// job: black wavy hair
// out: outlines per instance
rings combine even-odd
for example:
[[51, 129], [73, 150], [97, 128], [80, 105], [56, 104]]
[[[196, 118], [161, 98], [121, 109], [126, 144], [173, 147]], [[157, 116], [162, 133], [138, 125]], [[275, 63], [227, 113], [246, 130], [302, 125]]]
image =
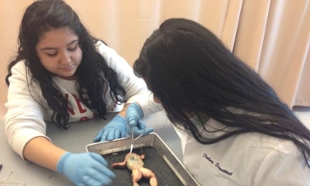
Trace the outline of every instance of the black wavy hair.
[[[190, 132], [197, 141], [203, 144], [211, 144], [227, 138], [233, 135], [250, 132], [256, 132], [283, 139], [292, 141], [300, 150], [309, 168], [310, 148], [309, 150], [310, 132], [306, 126], [302, 124], [285, 103], [281, 101], [271, 86], [266, 83], [255, 71], [239, 59], [229, 50], [225, 46], [212, 32], [198, 23], [190, 20], [179, 18], [174, 18], [164, 21], [156, 31], [146, 40], [138, 58], [134, 64], [134, 70], [136, 75], [144, 78], [149, 88], [160, 101], [165, 110], [170, 121], [176, 126]], [[218, 129], [226, 132], [223, 135], [216, 138], [207, 138], [201, 134], [195, 124], [191, 122], [184, 112], [189, 113], [193, 113], [199, 116], [206, 115], [223, 124], [227, 127], [236, 129], [232, 130]], [[239, 109], [247, 112], [245, 113], [234, 113], [231, 108]]]
[[81, 22], [78, 16], [74, 10], [62, 0], [54, 0], [52, 1], [44, 0], [35, 2], [28, 7], [25, 12], [20, 25], [18, 40], [19, 45], [18, 49], [17, 56], [8, 66], [8, 74], [5, 79], [8, 87], [10, 83], [8, 78], [12, 75], [11, 70], [13, 66], [21, 60], [25, 60], [26, 65], [31, 73], [31, 82], [28, 82], [28, 85], [35, 82], [39, 84], [42, 90], [42, 93], [52, 111], [53, 109], [52, 121], [60, 127], [68, 128], [69, 114], [67, 111], [68, 102], [59, 90], [53, 83], [52, 78], [55, 75], [44, 68], [38, 57], [35, 49], [38, 42], [43, 34], [53, 29], [65, 28], [69, 28], [78, 36], [80, 45], [83, 55], [82, 60], [75, 73], [77, 80], [76, 86], [81, 100], [86, 105], [99, 117], [105, 119], [104, 116], [106, 112], [106, 105], [104, 96], [109, 85], [110, 87], [110, 93], [115, 102], [123, 102], [123, 98], [126, 93], [117, 80], [117, 75], [115, 71], [108, 66], [104, 58], [95, 50], [95, 44], [98, 40], [89, 34], [87, 30]]

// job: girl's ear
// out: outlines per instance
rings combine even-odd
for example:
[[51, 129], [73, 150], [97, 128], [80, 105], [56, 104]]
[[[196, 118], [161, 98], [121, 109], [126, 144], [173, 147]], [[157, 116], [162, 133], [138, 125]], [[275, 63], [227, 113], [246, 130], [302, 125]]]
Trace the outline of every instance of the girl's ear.
[[156, 97], [153, 93], [153, 99], [155, 103], [161, 103], [161, 102], [158, 97]]

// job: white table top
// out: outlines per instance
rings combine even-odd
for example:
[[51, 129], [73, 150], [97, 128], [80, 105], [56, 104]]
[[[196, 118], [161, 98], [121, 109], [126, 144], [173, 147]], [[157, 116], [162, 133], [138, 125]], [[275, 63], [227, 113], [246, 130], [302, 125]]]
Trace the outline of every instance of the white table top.
[[[10, 177], [10, 179], [21, 183], [24, 182], [28, 186], [38, 186], [36, 185], [53, 186], [57, 185], [66, 186], [70, 186], [74, 185], [65, 176], [54, 171], [49, 170], [32, 163], [22, 160], [9, 146], [4, 132], [3, 121], [0, 121], [0, 162], [3, 166], [0, 172], [0, 182], [9, 175], [11, 171], [16, 171]], [[97, 119], [81, 122], [73, 123], [71, 127], [68, 130], [60, 129], [54, 124], [48, 122], [47, 134], [52, 140], [54, 144], [71, 152], [76, 153], [86, 152], [85, 145], [92, 143], [94, 138], [97, 133], [115, 114], [107, 114], [107, 120]], [[163, 140], [179, 159], [182, 160], [182, 156], [180, 140], [175, 131], [163, 113], [157, 113], [144, 119], [148, 126], [153, 126], [155, 130], [154, 130]]]

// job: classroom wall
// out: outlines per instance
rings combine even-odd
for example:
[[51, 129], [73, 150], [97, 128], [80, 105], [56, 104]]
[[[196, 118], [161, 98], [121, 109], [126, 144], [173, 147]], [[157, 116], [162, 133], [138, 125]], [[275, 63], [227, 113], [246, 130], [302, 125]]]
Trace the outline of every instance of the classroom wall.
[[[161, 0], [93, 0], [88, 1], [80, 0], [65, 0], [78, 14], [84, 24], [93, 35], [103, 40], [114, 49], [132, 65], [134, 61], [137, 57], [144, 41], [163, 20], [169, 17], [183, 17], [196, 18], [195, 10], [197, 9], [198, 1], [181, 0], [179, 4], [172, 0], [163, 1]], [[35, 0], [0, 0], [0, 25], [2, 25], [0, 31], [0, 40], [2, 43], [0, 46], [0, 117], [1, 120], [6, 112], [4, 105], [6, 101], [7, 87], [3, 81], [7, 73], [7, 66], [10, 60], [14, 59], [17, 45], [17, 38], [19, 26], [22, 16], [26, 7]]]
[[[102, 0], [93, 0], [89, 1], [77, 0], [65, 0], [78, 14], [84, 24], [93, 35], [105, 41], [121, 55], [132, 65], [139, 52], [145, 39], [157, 26], [158, 21], [157, 18], [151, 20], [150, 17], [155, 15], [149, 13], [154, 10], [153, 6], [159, 6], [159, 1], [149, 1], [152, 3], [145, 3], [145, 1]], [[4, 81], [7, 71], [7, 65], [15, 57], [17, 46], [17, 38], [19, 29], [19, 25], [23, 14], [27, 6], [31, 4], [35, 0], [0, 0], [0, 23], [1, 27], [0, 32], [0, 39], [1, 43], [0, 48], [0, 120], [3, 119], [6, 109], [4, 105], [6, 101], [7, 90], [7, 86]], [[139, 28], [147, 28], [142, 31]], [[134, 19], [137, 17], [141, 17], [138, 19]], [[150, 24], [155, 25], [150, 27]]]
[[6, 102], [7, 88], [4, 80], [7, 73], [7, 66], [9, 62], [15, 54], [16, 49], [17, 45], [17, 39], [18, 29], [23, 12], [26, 6], [34, 1], [31, 0], [21, 0], [23, 1], [13, 0], [9, 1], [5, 0], [0, 0], [0, 57], [0, 120], [2, 119], [6, 111], [4, 104]]
[[[78, 14], [85, 25], [93, 35], [105, 41], [132, 65], [138, 55], [144, 41], [159, 25], [164, 20], [171, 17], [182, 17], [194, 20], [204, 25], [218, 36], [227, 46], [235, 54], [256, 70], [269, 83], [273, 86], [281, 98], [290, 106], [297, 105], [310, 106], [310, 86], [308, 82], [310, 71], [310, 0], [283, 1], [273, 0], [263, 0], [259, 1], [245, 0], [162, 0], [65, 0]], [[6, 112], [4, 105], [6, 101], [7, 89], [4, 79], [7, 73], [7, 64], [14, 58], [17, 45], [17, 37], [20, 21], [26, 7], [35, 0], [0, 0], [0, 101], [0, 121]]]

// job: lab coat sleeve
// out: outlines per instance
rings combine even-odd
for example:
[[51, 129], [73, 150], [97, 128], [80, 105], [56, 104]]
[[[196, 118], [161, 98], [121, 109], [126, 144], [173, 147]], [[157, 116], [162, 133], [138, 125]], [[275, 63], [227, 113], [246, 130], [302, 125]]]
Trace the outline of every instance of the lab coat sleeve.
[[283, 185], [292, 186], [306, 186], [310, 185], [310, 168], [306, 164], [300, 152], [297, 148], [293, 143], [289, 141], [285, 141], [278, 145], [278, 149], [271, 151], [265, 158], [257, 172], [253, 185], [258, 186], [265, 186], [269, 185], [278, 186], [285, 186]]
[[7, 101], [5, 105], [8, 110], [4, 118], [5, 135], [7, 136], [8, 142], [12, 149], [24, 159], [23, 154], [24, 148], [29, 141], [34, 138], [41, 136], [46, 138], [50, 140], [46, 135], [46, 123], [44, 122], [43, 109], [39, 102], [40, 100], [37, 93], [41, 91], [33, 89], [34, 91], [30, 92], [31, 86], [29, 89], [28, 86], [25, 63], [22, 61], [16, 64], [12, 69], [12, 75], [9, 79], [10, 84], [8, 90]]
[[96, 44], [97, 49], [99, 52], [105, 59], [109, 67], [110, 67], [117, 73], [118, 79], [121, 85], [126, 91], [126, 95], [127, 103], [132, 103], [137, 102], [141, 106], [145, 116], [146, 116], [159, 111], [162, 110], [160, 106], [149, 99], [152, 93], [148, 89], [143, 79], [139, 78], [135, 75], [131, 66], [127, 62], [124, 58], [117, 54], [117, 52], [100, 41], [99, 40]]

